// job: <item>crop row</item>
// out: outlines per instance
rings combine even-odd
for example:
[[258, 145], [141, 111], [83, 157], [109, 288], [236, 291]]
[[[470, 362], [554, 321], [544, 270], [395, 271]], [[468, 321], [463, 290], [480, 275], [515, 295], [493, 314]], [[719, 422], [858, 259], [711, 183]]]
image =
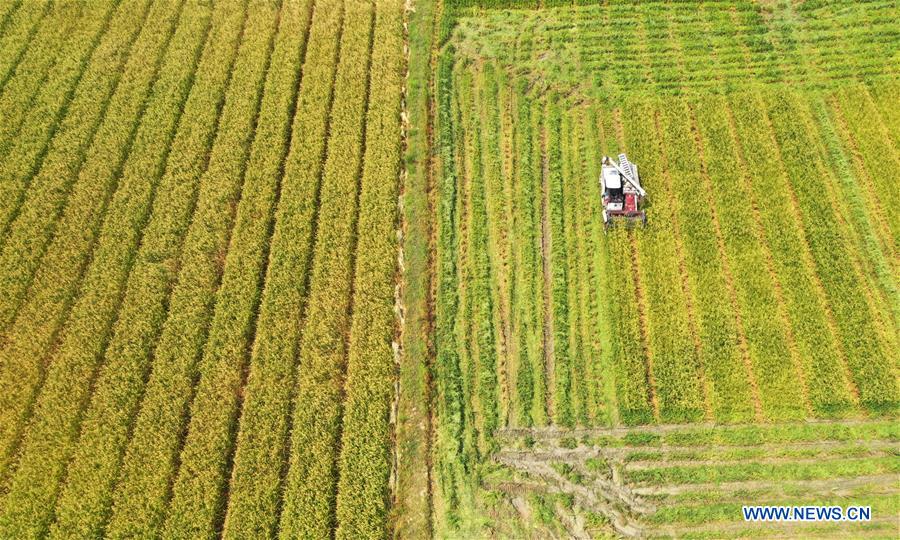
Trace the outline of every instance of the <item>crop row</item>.
[[356, 251], [362, 158], [369, 141], [365, 120], [369, 85], [374, 8], [370, 3], [350, 3], [345, 6], [345, 27], [341, 38], [340, 57], [335, 78], [326, 160], [322, 174], [307, 310], [299, 346], [299, 363], [293, 407], [287, 475], [284, 481], [279, 534], [290, 537], [327, 537], [336, 525], [335, 505], [337, 485], [338, 457], [341, 435], [348, 336], [355, 307], [352, 301]]
[[[131, 149], [128, 163], [119, 179], [118, 186], [104, 219], [97, 243], [69, 319], [54, 350], [49, 357], [49, 365], [20, 454], [18, 468], [12, 482], [2, 519], [18, 523], [20, 527], [44, 531], [66, 461], [71, 452], [71, 439], [77, 428], [77, 419], [87, 398], [91, 379], [103, 352], [121, 296], [122, 288], [154, 195], [154, 189], [161, 176], [167, 148], [171, 141], [189, 88], [208, 26], [207, 9], [187, 4], [183, 24], [179, 25], [163, 58], [161, 70]], [[54, 242], [43, 267], [55, 275], [78, 272], [66, 263], [87, 255], [78, 251], [86, 249], [62, 228]], [[51, 295], [72, 295], [65, 288], [70, 283], [48, 283]], [[79, 205], [79, 210], [96, 202], [72, 199], [70, 208]], [[8, 530], [9, 535], [18, 536], [22, 531]]]
[[514, 198], [510, 205], [514, 216], [512, 245], [516, 260], [514, 277], [515, 281], [512, 313], [519, 354], [518, 369], [515, 375], [517, 399], [519, 406], [517, 413], [517, 423], [525, 426], [543, 423], [544, 401], [543, 353], [541, 345], [541, 327], [539, 323], [541, 302], [540, 229], [539, 200], [540, 189], [538, 179], [541, 172], [540, 145], [536, 143], [534, 106], [524, 95], [524, 82], [516, 86], [516, 113], [514, 154], [517, 158], [515, 170]]
[[[81, 165], [75, 190], [68, 201], [40, 275], [32, 287], [32, 293], [19, 316], [0, 355], [0, 384], [2, 404], [0, 416], [0, 472], [5, 472], [12, 451], [43, 375], [42, 359], [62, 320], [65, 310], [67, 291], [77, 279], [104, 212], [104, 202], [97, 208], [98, 201], [108, 201], [119, 175], [119, 169], [131, 145], [145, 99], [155, 78], [159, 60], [172, 35], [181, 4], [150, 12], [161, 21], [159, 26], [145, 26], [121, 75], [123, 83], [116, 88], [101, 125], [82, 164], [75, 164], [64, 146], [56, 155], [59, 159], [43, 166], [41, 180], [32, 186], [32, 195], [23, 207], [0, 254], [0, 281], [12, 297], [21, 297], [52, 234], [56, 214], [62, 209], [66, 187], [56, 182], [67, 177], [72, 184], [75, 171], [71, 166]], [[71, 176], [57, 169], [56, 164], [66, 168]]]
[[812, 256], [839, 330], [839, 336], [847, 355], [847, 361], [862, 404], [874, 410], [892, 410], [898, 400], [896, 379], [892, 376], [892, 353], [886, 348], [871, 305], [852, 266], [848, 268], [846, 258], [841, 256], [848, 251], [841, 230], [835, 226], [837, 220], [827, 198], [822, 196], [828, 191], [822, 184], [826, 171], [807, 132], [800, 129], [808, 125], [795, 120], [786, 122], [786, 118], [802, 120], [807, 112], [800, 109], [795, 96], [779, 93], [772, 97], [769, 107], [774, 132], [782, 150], [782, 157], [788, 170], [792, 187], [800, 208]]
[[548, 308], [552, 314], [550, 324], [553, 335], [553, 419], [556, 424], [570, 426], [574, 424], [574, 417], [572, 409], [572, 374], [571, 367], [572, 361], [569, 340], [569, 323], [568, 284], [569, 279], [566, 264], [567, 252], [564, 211], [566, 202], [564, 198], [564, 183], [565, 179], [562, 168], [563, 152], [561, 110], [556, 104], [549, 104], [546, 111], [545, 138], [544, 152], [547, 165], [545, 173], [544, 186], [548, 228], [543, 234], [549, 234], [550, 252], [542, 254], [550, 260], [550, 282], [543, 285], [549, 288], [551, 304]]
[[[748, 171], [738, 152], [728, 121], [727, 105], [723, 100], [712, 98], [691, 103], [698, 132], [711, 200], [720, 228], [723, 264], [729, 265], [735, 305], [749, 361], [746, 368], [735, 363], [727, 365], [708, 357], [707, 367], [714, 389], [723, 396], [718, 403], [732, 396], [736, 406], [724, 411], [717, 411], [717, 417], [748, 420], [753, 419], [755, 402], [766, 417], [779, 419], [802, 412], [804, 406], [797, 391], [798, 380], [792, 365], [799, 360], [786, 318], [783, 301], [778, 292], [769, 260], [771, 256], [762, 240], [748, 200], [752, 200], [744, 188]], [[718, 314], [723, 325], [731, 324], [728, 306], [721, 305]]]
[[[54, 199], [58, 202], [64, 189], [60, 182], [67, 182], [77, 171], [105, 113], [107, 104], [121, 77], [123, 67], [131, 52], [151, 4], [148, 0], [132, 0], [122, 4], [110, 24], [109, 30], [84, 66], [71, 65], [43, 89], [33, 113], [28, 115], [15, 145], [0, 166], [0, 174], [4, 180], [0, 185], [0, 283], [4, 284], [6, 293], [0, 299], [0, 328], [5, 330], [15, 318], [31, 275], [20, 269], [18, 252], [13, 246], [7, 247], [12, 240], [10, 226], [15, 222], [19, 226], [26, 224], [26, 218], [19, 214], [23, 204], [34, 205], [58, 192]], [[54, 118], [50, 123], [43, 121], [44, 117]], [[34, 263], [34, 255], [29, 254], [30, 260]], [[49, 218], [39, 214], [40, 220]], [[19, 234], [26, 239], [28, 234]]]
[[454, 121], [453, 50], [451, 46], [439, 56], [436, 77], [437, 101], [437, 150], [441, 159], [437, 187], [438, 191], [435, 317], [435, 356], [434, 365], [436, 402], [434, 411], [436, 423], [434, 453], [436, 460], [434, 466], [439, 492], [434, 495], [435, 514], [443, 514], [450, 523], [458, 520], [460, 493], [466, 474], [467, 464], [462, 445], [467, 402], [464, 395], [459, 345], [456, 330], [460, 302], [458, 284], [459, 225], [460, 219], [457, 211], [459, 199], [456, 140], [455, 133], [458, 129]]
[[389, 491], [388, 484], [391, 467], [390, 407], [394, 396], [394, 382], [396, 371], [392, 341], [395, 337], [394, 286], [397, 269], [395, 230], [400, 160], [400, 147], [396, 138], [400, 130], [401, 101], [404, 81], [402, 20], [404, 5], [400, 0], [378, 3], [369, 80], [380, 82], [371, 86], [366, 121], [366, 149], [363, 161], [353, 304], [353, 318], [349, 336], [344, 414], [340, 449], [336, 538], [374, 538], [382, 536], [388, 528]]
[[649, 354], [653, 382], [661, 420], [668, 422], [697, 420], [704, 415], [705, 402], [703, 384], [695, 342], [696, 312], [686, 295], [682, 239], [679, 234], [679, 218], [673, 205], [673, 184], [682, 181], [672, 175], [668, 150], [662, 146], [658, 114], [655, 104], [641, 101], [627, 102], [623, 110], [623, 118], [643, 118], [644, 122], [630, 122], [625, 129], [625, 141], [628, 152], [641, 156], [642, 176], [648, 179], [647, 189], [656, 194], [653, 198], [654, 226], [643, 234], [636, 235], [637, 261], [641, 284], [647, 299], [647, 330]]
[[[283, 464], [287, 456], [291, 425], [292, 399], [297, 375], [309, 368], [307, 360], [301, 356], [299, 369], [295, 361], [310, 287], [307, 275], [312, 273], [314, 244], [317, 236], [317, 209], [319, 205], [320, 183], [328, 142], [328, 120], [334, 97], [333, 85], [342, 44], [354, 39], [341, 29], [349, 26], [354, 19], [369, 22], [369, 17], [350, 11], [345, 15], [341, 2], [334, 0], [316, 5], [303, 62], [302, 81], [296, 100], [290, 147], [285, 160], [262, 294], [239, 423], [229, 489], [229, 502], [224, 524], [224, 536], [229, 538], [272, 534], [277, 526]], [[297, 407], [306, 405], [298, 400]]]
[[[114, 2], [101, 2], [85, 6], [83, 11], [79, 2], [63, 2], [55, 5], [50, 10], [50, 14], [40, 27], [22, 56], [14, 74], [0, 92], [0, 117], [5, 118], [0, 128], [0, 157], [5, 156], [12, 138], [21, 126], [22, 120], [59, 55], [74, 52], [65, 48], [78, 48], [91, 42], [90, 36], [102, 28], [108, 15], [113, 12]], [[76, 33], [71, 33], [73, 28], [84, 27]]]
[[[118, 312], [108, 311], [97, 322], [99, 332], [108, 333], [104, 348], [93, 350], [84, 346], [80, 354], [101, 354], [103, 359], [88, 383], [93, 393], [82, 406], [80, 432], [56, 506], [56, 520], [50, 534], [57, 537], [94, 535], [103, 530], [110, 516], [113, 490], [127, 439], [149, 369], [152, 348], [165, 315], [165, 305], [171, 281], [175, 278], [182, 237], [192, 211], [196, 187], [205, 167], [242, 24], [245, 11], [224, 5], [209, 22], [209, 45], [204, 48], [173, 139], [166, 155], [165, 164], [146, 223], [142, 227], [139, 247], [126, 258], [132, 267], [112, 281], [110, 291], [119, 302]], [[144, 171], [135, 163], [126, 175], [138, 178]], [[189, 9], [206, 9], [192, 4]]]
[[[497, 359], [498, 354], [494, 333], [495, 326], [491, 279], [491, 264], [487, 194], [490, 184], [499, 174], [500, 170], [492, 170], [495, 164], [489, 154], [492, 150], [486, 134], [490, 128], [482, 122], [479, 114], [483, 99], [489, 98], [485, 88], [480, 84], [477, 75], [466, 74], [461, 80], [462, 87], [460, 109], [464, 139], [465, 178], [467, 234], [462, 283], [465, 304], [470, 313], [464, 335], [469, 347], [468, 378], [470, 399], [473, 405], [478, 452], [483, 455], [490, 451], [494, 432], [498, 426]], [[502, 223], [489, 223], [493, 226], [502, 226]]]
[[[214, 262], [221, 275], [205, 343], [185, 434], [164, 527], [164, 536], [170, 538], [200, 537], [211, 538], [221, 529], [229, 472], [229, 462], [233, 453], [242, 384], [265, 265], [267, 251], [285, 158], [293, 138], [291, 120], [300, 82], [300, 74], [310, 30], [312, 1], [300, 3], [286, 3], [281, 8], [279, 25], [268, 66], [252, 143], [230, 234], [226, 241], [219, 235], [216, 240], [227, 242], [227, 253], [213, 249]], [[213, 182], [201, 192], [197, 213], [201, 216], [212, 215], [221, 202], [216, 191], [219, 182]], [[318, 39], [329, 30], [332, 17], [316, 18]], [[194, 220], [199, 247], [204, 246], [202, 229], [207, 225], [201, 220]]]
[[481, 95], [477, 103], [479, 123], [479, 135], [482, 141], [482, 162], [484, 166], [484, 202], [486, 209], [485, 229], [488, 267], [488, 293], [492, 310], [489, 321], [493, 332], [493, 341], [496, 345], [496, 392], [495, 396], [498, 422], [506, 423], [509, 416], [509, 407], [514, 406], [509, 383], [513, 349], [510, 342], [510, 272], [510, 221], [508, 187], [511, 175], [509, 168], [510, 154], [507, 150], [509, 136], [507, 123], [502, 122], [500, 85], [498, 71], [493, 64], [485, 64], [476, 77]]
[[10, 13], [3, 33], [0, 37], [0, 91], [2, 91], [14, 73], [43, 22], [51, 23], [55, 22], [51, 14], [49, 22], [45, 20], [55, 6], [50, 0], [38, 0], [30, 2], [24, 2], [14, 12]]
[[[768, 247], [774, 273], [785, 304], [787, 317], [798, 349], [799, 357], [804, 360], [805, 387], [813, 408], [820, 411], [838, 411], [851, 405], [851, 396], [841, 375], [841, 366], [845, 352], [835, 341], [833, 321], [829, 315], [827, 303], [816, 281], [816, 275], [804, 247], [806, 241], [794, 213], [784, 166], [778, 159], [781, 151], [768, 129], [760, 130], [758, 126], [767, 127], [768, 118], [760, 113], [757, 96], [751, 94], [730, 100], [726, 112], [733, 126], [732, 135], [738, 142], [737, 155], [744, 177], [743, 183], [753, 204], [764, 244]], [[785, 374], [785, 380], [772, 391], [785, 391], [798, 388], [796, 377]], [[772, 183], [765, 188], [755, 179], [765, 177]], [[771, 197], [772, 190], [783, 193], [784, 197]]]
[[[219, 256], [226, 248], [226, 240], [243, 179], [246, 161], [253, 135], [264, 78], [279, 15], [278, 5], [254, 5], [247, 10], [241, 43], [231, 66], [229, 84], [206, 168], [195, 191], [196, 202], [182, 241], [178, 263], [179, 273], [169, 297], [167, 314], [154, 347], [149, 377], [145, 382], [140, 406], [132, 422], [132, 431], [118, 474], [112, 501], [112, 513], [105, 532], [112, 536], [158, 536], [162, 530], [164, 514], [188, 406], [196, 376], [196, 360], [204, 340], [203, 335], [220, 268]], [[233, 5], [226, 10], [242, 14], [240, 7]]]

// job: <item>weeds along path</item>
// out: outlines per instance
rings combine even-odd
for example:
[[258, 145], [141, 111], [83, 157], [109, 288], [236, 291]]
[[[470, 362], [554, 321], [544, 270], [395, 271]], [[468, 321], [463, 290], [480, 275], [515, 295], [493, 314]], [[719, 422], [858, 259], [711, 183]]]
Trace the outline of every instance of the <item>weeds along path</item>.
[[406, 22], [409, 41], [406, 110], [408, 124], [406, 153], [407, 173], [401, 195], [402, 255], [400, 353], [394, 452], [396, 464], [392, 506], [398, 510], [396, 519], [391, 525], [392, 533], [400, 538], [430, 537], [433, 533], [433, 458], [435, 389], [432, 371], [435, 364], [435, 301], [437, 280], [437, 193], [440, 174], [436, 135], [437, 109], [436, 75], [438, 52], [437, 24], [441, 16], [441, 2], [422, 2], [407, 10]]

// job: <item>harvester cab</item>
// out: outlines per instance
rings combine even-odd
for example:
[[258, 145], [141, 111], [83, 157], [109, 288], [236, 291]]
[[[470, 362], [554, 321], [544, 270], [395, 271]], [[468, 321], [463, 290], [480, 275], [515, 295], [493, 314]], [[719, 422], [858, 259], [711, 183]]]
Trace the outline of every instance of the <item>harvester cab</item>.
[[643, 206], [646, 193], [640, 184], [637, 164], [628, 161], [627, 156], [623, 153], [618, 156], [619, 164], [607, 156], [603, 156], [600, 180], [602, 191], [603, 218], [605, 228], [614, 227], [618, 221], [628, 225], [640, 224], [642, 226], [646, 225], [647, 218]]

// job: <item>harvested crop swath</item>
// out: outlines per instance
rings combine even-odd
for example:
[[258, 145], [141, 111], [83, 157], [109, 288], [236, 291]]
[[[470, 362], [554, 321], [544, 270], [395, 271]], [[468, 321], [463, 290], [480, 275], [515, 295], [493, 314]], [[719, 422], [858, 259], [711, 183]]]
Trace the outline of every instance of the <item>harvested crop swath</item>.
[[[88, 398], [92, 380], [121, 299], [123, 286], [140, 237], [181, 111], [191, 83], [209, 23], [209, 9], [192, 3], [186, 5], [182, 20], [162, 61], [161, 70], [134, 142], [128, 161], [106, 215], [92, 258], [69, 319], [49, 359], [48, 373], [36, 403], [30, 425], [21, 446], [18, 466], [0, 515], [0, 526], [16, 524], [5, 531], [11, 536], [45, 533], [60, 480], [71, 452], [79, 416]], [[44, 264], [55, 275], [76, 271], [62, 263], [85, 255], [78, 252], [80, 245], [67, 237], [67, 243], [56, 246]], [[52, 292], [58, 295], [72, 294], [63, 289]], [[65, 256], [53, 257], [56, 252], [63, 252]]]
[[[18, 258], [12, 246], [6, 254], [6, 247], [12, 239], [9, 227], [14, 220], [21, 226], [28, 220], [20, 214], [21, 204], [35, 204], [34, 200], [63, 189], [60, 183], [76, 173], [104, 115], [110, 98], [122, 76], [122, 70], [148, 15], [151, 2], [147, 0], [124, 0], [110, 24], [109, 30], [88, 61], [84, 72], [74, 77], [67, 73], [60, 79], [44, 88], [34, 115], [28, 116], [16, 144], [0, 165], [0, 215], [0, 279], [6, 292], [0, 299], [0, 328], [6, 329], [16, 316], [31, 276], [20, 268]], [[66, 98], [76, 80], [78, 84], [66, 105]], [[40, 120], [46, 116], [57, 119], [49, 124]], [[36, 331], [32, 339], [37, 342], [42, 334]], [[30, 256], [29, 261], [36, 264], [35, 256]], [[41, 318], [48, 320], [53, 318], [45, 314]], [[72, 70], [78, 66], [68, 65]]]
[[112, 492], [129, 433], [149, 367], [150, 352], [165, 317], [165, 303], [177, 270], [177, 262], [183, 237], [192, 212], [196, 186], [205, 168], [228, 78], [246, 11], [227, 4], [214, 17], [209, 30], [209, 46], [205, 47], [173, 141], [142, 238], [126, 282], [117, 320], [111, 330], [102, 365], [93, 377], [93, 394], [83, 416], [79, 437], [55, 511], [56, 521], [51, 530], [51, 537], [94, 536], [104, 527], [109, 516]]
[[303, 66], [302, 83], [297, 99], [290, 149], [285, 162], [263, 290], [246, 384], [229, 490], [229, 500], [223, 535], [229, 538], [273, 534], [277, 527], [282, 474], [290, 428], [289, 417], [297, 367], [295, 358], [308, 289], [307, 274], [310, 270], [319, 201], [320, 178], [325, 156], [330, 111], [344, 15], [342, 2], [335, 0], [316, 4]]
[[379, 2], [376, 12], [370, 79], [380, 83], [370, 87], [369, 102], [366, 118], [366, 144], [361, 183], [356, 264], [354, 279], [353, 315], [349, 338], [344, 412], [338, 474], [336, 539], [375, 538], [383, 536], [388, 528], [389, 491], [388, 484], [391, 467], [390, 409], [394, 394], [395, 364], [392, 342], [395, 336], [394, 281], [397, 269], [395, 227], [400, 158], [400, 149], [396, 137], [400, 130], [400, 108], [403, 85], [402, 27], [403, 1]]
[[[161, 24], [145, 26], [124, 69], [122, 80], [106, 109], [106, 114], [81, 166], [77, 181], [58, 227], [54, 227], [55, 216], [61, 209], [68, 186], [57, 184], [56, 167], [46, 163], [40, 174], [47, 180], [33, 186], [33, 197], [26, 201], [0, 254], [0, 283], [14, 296], [22, 295], [55, 228], [56, 233], [47, 259], [41, 267], [42, 277], [33, 287], [35, 293], [18, 317], [7, 342], [0, 355], [0, 451], [0, 476], [5, 472], [13, 447], [21, 432], [25, 418], [44, 375], [41, 360], [58, 329], [67, 302], [58, 300], [77, 277], [90, 250], [106, 205], [115, 187], [123, 161], [131, 148], [138, 122], [144, 111], [144, 102], [157, 75], [160, 60], [172, 36], [183, 3], [174, 3], [152, 10], [150, 16]], [[58, 154], [66, 166], [74, 165], [69, 151]], [[47, 310], [56, 306], [58, 311]]]
[[218, 278], [219, 256], [225, 251], [232, 209], [236, 206], [249, 147], [254, 135], [254, 126], [264, 79], [279, 14], [278, 5], [261, 4], [250, 9], [237, 56], [232, 67], [231, 79], [206, 171], [200, 180], [198, 200], [180, 257], [180, 274], [169, 303], [168, 316], [154, 350], [150, 377], [145, 383], [141, 405], [118, 477], [113, 499], [113, 511], [105, 533], [116, 537], [156, 536], [160, 534], [185, 418], [196, 375], [196, 360], [199, 355]]
[[339, 61], [335, 78], [326, 160], [322, 174], [312, 268], [310, 278], [308, 306], [299, 347], [299, 365], [294, 399], [287, 475], [284, 482], [279, 534], [286, 537], [319, 538], [328, 536], [336, 524], [335, 508], [338, 462], [345, 381], [347, 342], [351, 324], [350, 315], [355, 309], [352, 298], [361, 168], [364, 150], [368, 142], [380, 143], [368, 138], [365, 130], [374, 5], [350, 2], [346, 6]]
[[[780, 193], [789, 194], [784, 168], [778, 160], [779, 151], [769, 130], [761, 130], [754, 126], [766, 125], [767, 119], [760, 112], [758, 97], [754, 94], [743, 94], [730, 99], [727, 111], [732, 128], [732, 136], [739, 142], [738, 161], [742, 171], [744, 190], [748, 195], [762, 235], [761, 239], [767, 247], [772, 261], [772, 271], [776, 276], [776, 293], [780, 290], [785, 302], [787, 316], [798, 347], [800, 358], [810, 359], [809, 372], [805, 373], [806, 390], [816, 410], [840, 410], [850, 405], [851, 396], [845, 385], [839, 380], [843, 351], [835, 339], [834, 326], [807, 255], [804, 236], [794, 216], [790, 196], [770, 197], [773, 188]], [[770, 393], [781, 401], [783, 408], [802, 408], [801, 393], [796, 391], [798, 384], [795, 376], [782, 371], [783, 378], [769, 390], [761, 389], [763, 394]], [[764, 177], [770, 179], [771, 185], [765, 189], [756, 179]]]
[[[253, 142], [245, 169], [240, 199], [235, 215], [209, 330], [199, 367], [200, 376], [190, 408], [190, 418], [173, 487], [163, 534], [166, 538], [215, 537], [224, 513], [230, 458], [233, 453], [243, 371], [246, 363], [265, 260], [284, 160], [291, 141], [291, 117], [300, 82], [300, 74], [312, 16], [312, 1], [301, 3], [288, 2], [282, 6], [278, 31], [269, 63]], [[211, 183], [198, 202], [198, 217], [216, 209], [220, 202], [215, 183]], [[203, 221], [196, 221], [197, 235], [205, 236]], [[217, 253], [214, 263], [221, 264]]]

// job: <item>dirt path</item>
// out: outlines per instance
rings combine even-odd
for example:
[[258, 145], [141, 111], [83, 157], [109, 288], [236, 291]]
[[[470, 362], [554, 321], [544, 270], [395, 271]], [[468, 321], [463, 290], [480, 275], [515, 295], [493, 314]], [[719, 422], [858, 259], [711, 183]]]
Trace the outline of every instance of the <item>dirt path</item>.
[[552, 242], [549, 218], [549, 160], [547, 155], [546, 126], [542, 124], [541, 131], [541, 154], [542, 166], [541, 185], [542, 189], [541, 204], [541, 249], [543, 284], [543, 342], [545, 386], [547, 390], [545, 394], [548, 417], [552, 423], [554, 416], [555, 364], [555, 348], [553, 328], [552, 290], [551, 251]]

